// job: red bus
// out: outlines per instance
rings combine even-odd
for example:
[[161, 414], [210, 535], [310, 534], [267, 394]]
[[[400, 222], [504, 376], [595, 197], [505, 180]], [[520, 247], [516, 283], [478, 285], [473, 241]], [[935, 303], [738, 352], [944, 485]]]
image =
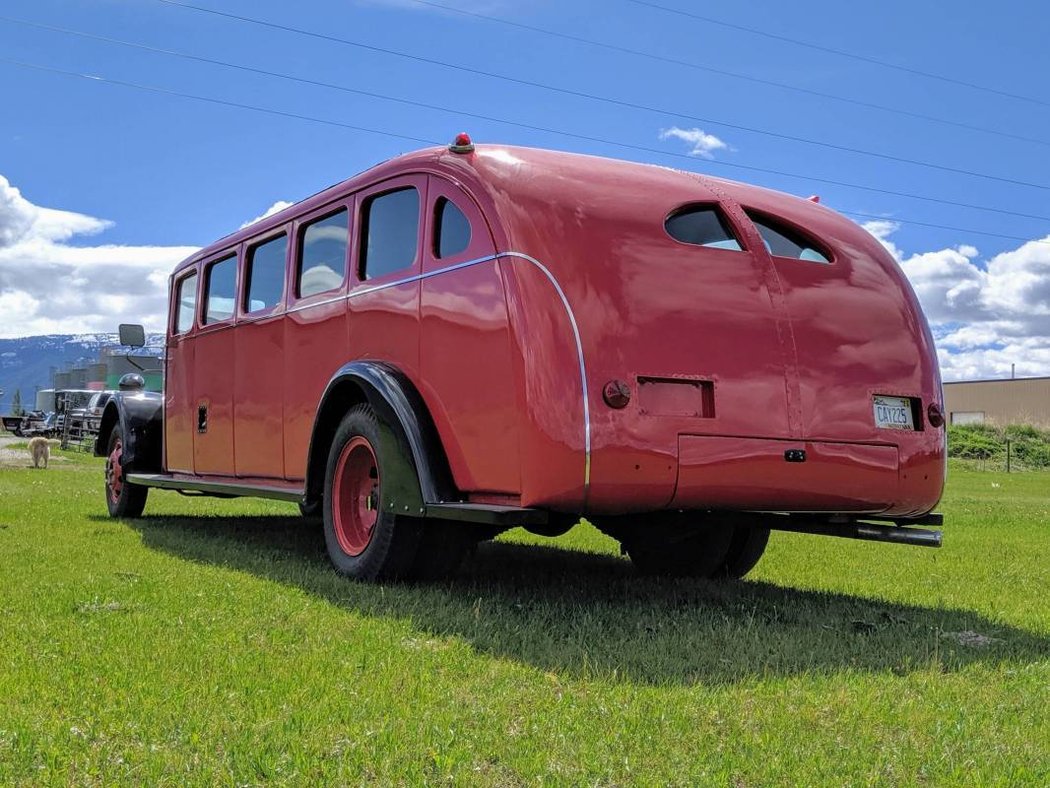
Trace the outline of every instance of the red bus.
[[471, 142], [462, 134], [452, 146], [401, 155], [217, 241], [178, 265], [171, 276], [164, 393], [122, 392], [106, 408], [95, 451], [106, 458], [106, 498], [112, 516], [141, 515], [150, 486], [220, 496], [259, 496], [298, 502], [305, 513], [322, 511], [328, 551], [337, 570], [360, 580], [431, 576], [452, 570], [471, 544], [515, 525], [557, 536], [584, 517], [616, 539], [642, 572], [741, 577], [756, 563], [772, 529], [939, 546], [940, 515], [930, 513], [942, 494], [946, 457], [942, 394], [934, 343], [914, 293], [892, 257], [860, 226], [813, 201], [689, 172], [582, 155]]

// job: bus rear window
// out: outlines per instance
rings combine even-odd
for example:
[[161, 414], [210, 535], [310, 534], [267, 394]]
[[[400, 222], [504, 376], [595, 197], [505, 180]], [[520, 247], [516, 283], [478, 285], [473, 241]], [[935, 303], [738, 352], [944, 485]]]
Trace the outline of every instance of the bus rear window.
[[776, 256], [827, 264], [831, 262], [830, 255], [822, 251], [817, 243], [807, 238], [799, 231], [786, 227], [781, 223], [767, 217], [747, 212], [758, 230], [770, 254]]
[[715, 205], [692, 205], [681, 209], [669, 217], [665, 223], [665, 229], [671, 237], [680, 242], [700, 246], [738, 251], [743, 248], [732, 232], [727, 221]]

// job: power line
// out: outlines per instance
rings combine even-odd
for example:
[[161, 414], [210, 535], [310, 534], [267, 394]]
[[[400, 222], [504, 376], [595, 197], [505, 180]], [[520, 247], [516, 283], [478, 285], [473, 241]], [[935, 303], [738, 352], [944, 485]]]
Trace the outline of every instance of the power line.
[[902, 219], [848, 210], [836, 209], [838, 213], [867, 219], [946, 230], [979, 235], [1015, 241], [1041, 243], [1050, 244], [1050, 238], [1029, 238], [1018, 236], [944, 225], [914, 220]]
[[1042, 106], [1050, 106], [1050, 102], [1036, 98], [999, 89], [905, 66], [891, 62], [773, 33], [760, 29], [721, 20], [711, 17], [642, 0], [625, 0], [634, 4], [763, 37], [887, 68], [914, 75]]
[[189, 99], [230, 107], [301, 120], [358, 131], [396, 138], [429, 145], [442, 145], [438, 141], [326, 119], [280, 110], [181, 92], [160, 87], [114, 79], [86, 73], [76, 72], [4, 57], [0, 57], [0, 61], [19, 67], [84, 79], [100, 83], [112, 84], [157, 94]]
[[[0, 16], [2, 21], [155, 53], [308, 85], [451, 114], [498, 123], [560, 136], [695, 162], [695, 157], [662, 149], [490, 116], [341, 85], [195, 55], [183, 52], [20, 19]], [[821, 183], [979, 211], [1050, 222], [1050, 216], [1036, 215], [1006, 209], [942, 199], [916, 194], [885, 189], [815, 176], [735, 163], [711, 160], [710, 165], [764, 173], [815, 183]]]
[[429, 58], [291, 26], [199, 6], [177, 0], [155, 0], [155, 2], [269, 28], [354, 47], [473, 74], [603, 103], [702, 123], [874, 158], [1003, 183], [1050, 191], [1050, 185], [1036, 183], [938, 164], [771, 131], [655, 107], [518, 78]]
[[[371, 134], [438, 146], [444, 143], [433, 140], [296, 113], [209, 97], [148, 85], [62, 69], [0, 56], [0, 62], [22, 68], [87, 80], [97, 83], [110, 84], [166, 96], [175, 97], [315, 123]], [[961, 228], [898, 218], [888, 219], [882, 216], [846, 211], [838, 211], [842, 213], [904, 224], [913, 224], [934, 228], [970, 233], [1026, 242], [1034, 240], [1018, 236], [1005, 235], [966, 228]], [[659, 151], [652, 151], [663, 155], [684, 156], [683, 154], [669, 154]], [[1041, 243], [1050, 243], [1050, 240], [1036, 239]]]
[[518, 29], [647, 59], [745, 81], [879, 111], [981, 133], [1050, 147], [1050, 141], [958, 121], [836, 94], [816, 90], [788, 83], [763, 78], [636, 49], [514, 21], [500, 17], [450, 6], [430, 0], [410, 0], [417, 4]]

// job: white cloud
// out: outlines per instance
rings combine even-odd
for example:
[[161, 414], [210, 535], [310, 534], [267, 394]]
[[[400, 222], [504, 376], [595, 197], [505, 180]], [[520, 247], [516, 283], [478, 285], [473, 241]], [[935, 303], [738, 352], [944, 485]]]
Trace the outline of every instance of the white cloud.
[[56, 333], [83, 333], [113, 331], [119, 322], [142, 322], [151, 330], [163, 330], [167, 298], [167, 278], [175, 263], [196, 251], [196, 247], [182, 247], [99, 245], [68, 245], [67, 240], [104, 233], [113, 223], [92, 216], [34, 205], [0, 175], [0, 338]]
[[242, 224], [239, 229], [243, 229], [284, 209], [294, 204], [292, 201], [277, 201], [270, 206], [263, 214]]
[[899, 263], [916, 291], [936, 338], [944, 380], [1009, 377], [1013, 365], [1018, 376], [1050, 375], [1050, 236], [1026, 242], [1016, 249], [998, 254], [988, 260], [982, 260], [978, 249], [969, 245], [907, 255], [889, 238], [899, 227], [890, 220], [867, 222], [863, 226], [885, 246]]
[[716, 136], [705, 132], [701, 128], [684, 129], [677, 127], [661, 130], [659, 138], [663, 140], [674, 138], [684, 141], [691, 146], [688, 154], [708, 159], [714, 159], [713, 152], [720, 150], [731, 150], [727, 143]]

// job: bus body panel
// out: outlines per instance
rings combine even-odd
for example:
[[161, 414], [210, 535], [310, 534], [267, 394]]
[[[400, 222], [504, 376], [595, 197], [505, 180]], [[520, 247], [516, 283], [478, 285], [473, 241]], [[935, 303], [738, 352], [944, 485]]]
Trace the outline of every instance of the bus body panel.
[[235, 341], [233, 364], [234, 388], [234, 450], [236, 476], [281, 479], [285, 476], [284, 461], [284, 347], [285, 319], [283, 315], [277, 315], [239, 324], [234, 331]]
[[[502, 277], [494, 257], [495, 247], [484, 215], [466, 192], [448, 180], [434, 176], [429, 177], [427, 223], [423, 253], [423, 274], [420, 309], [420, 371], [417, 386], [442, 436], [457, 489], [472, 491], [473, 498], [497, 495], [518, 502], [521, 489], [518, 440], [519, 385], [512, 354], [512, 340]], [[441, 237], [436, 208], [446, 199], [468, 218], [472, 234], [464, 247], [444, 256], [434, 243]]]
[[[909, 516], [927, 513], [938, 501], [944, 477], [944, 432], [924, 422], [926, 408], [942, 404], [933, 343], [914, 294], [896, 263], [865, 230], [825, 209], [795, 197], [673, 170], [576, 155], [483, 145], [469, 154], [430, 150], [398, 157], [216, 244], [241, 242], [339, 199], [360, 201], [398, 178], [421, 184], [420, 266], [389, 281], [351, 281], [345, 300], [289, 312], [285, 318], [284, 463], [288, 479], [303, 479], [311, 427], [324, 381], [346, 361], [368, 357], [393, 364], [413, 382], [430, 408], [460, 494], [578, 513], [648, 511], [674, 507], [862, 512]], [[434, 200], [426, 198], [428, 176], [435, 196], [443, 189], [470, 197], [491, 235], [493, 258], [459, 269], [435, 259], [426, 246], [432, 239]], [[693, 204], [716, 206], [742, 248], [738, 251], [684, 244], [668, 235], [663, 223], [674, 211]], [[756, 212], [798, 228], [830, 251], [830, 264], [770, 255], [754, 222]], [[910, 398], [915, 404], [916, 430], [877, 429], [871, 399], [877, 394]], [[602, 392], [610, 384], [623, 383], [631, 399], [622, 407], [611, 407]], [[770, 487], [760, 494], [748, 480], [766, 478]], [[804, 451], [804, 462], [786, 460], [787, 452]], [[361, 227], [350, 240], [355, 255]]]

